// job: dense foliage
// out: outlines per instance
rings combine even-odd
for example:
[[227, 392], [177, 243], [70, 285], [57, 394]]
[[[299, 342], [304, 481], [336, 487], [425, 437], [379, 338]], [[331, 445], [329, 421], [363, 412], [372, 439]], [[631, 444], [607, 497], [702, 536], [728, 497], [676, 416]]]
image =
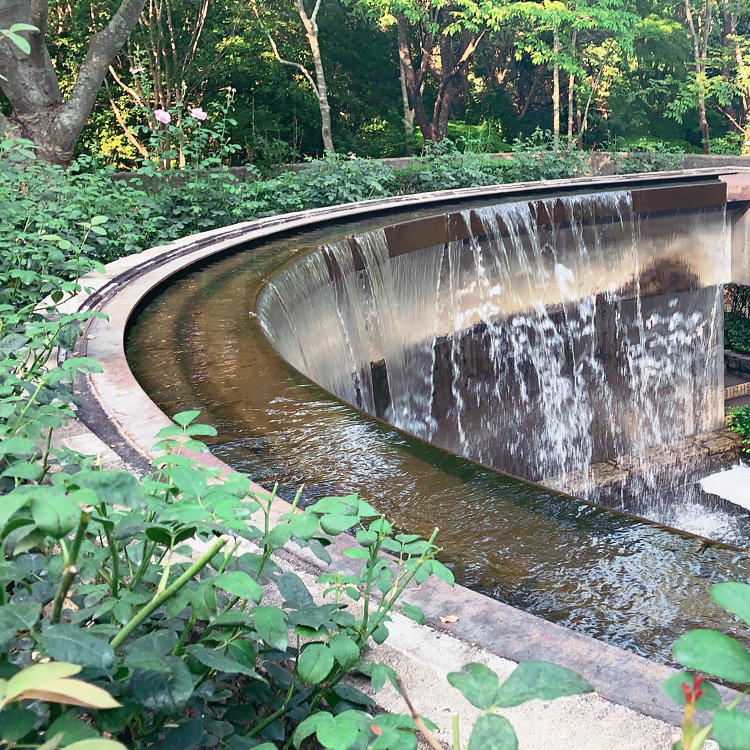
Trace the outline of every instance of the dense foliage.
[[[710, 149], [718, 153], [739, 153], [749, 126], [746, 23], [750, 20], [750, 3], [721, 0], [689, 0], [675, 5], [654, 0], [578, 0], [561, 4], [504, 0], [485, 2], [426, 0], [308, 0], [301, 4], [315, 25], [307, 29], [295, 3], [219, 0], [153, 0], [146, 5], [128, 40], [116, 49], [102, 88], [97, 82], [77, 150], [118, 167], [134, 168], [148, 153], [150, 136], [167, 128], [162, 112], [179, 124], [196, 108], [211, 118], [228, 91], [237, 94], [231, 136], [242, 148], [230, 157], [236, 163], [274, 164], [322, 154], [321, 121], [323, 102], [331, 118], [332, 139], [338, 152], [377, 157], [396, 156], [420, 149], [424, 139], [468, 141], [487, 151], [507, 150], [516, 138], [527, 138], [538, 128], [551, 131], [561, 146], [611, 147], [614, 143], [666, 143], [681, 150]], [[33, 6], [47, 9], [38, 18], [50, 57], [43, 86], [60, 90], [60, 101], [68, 102], [94, 32], [101, 30], [117, 9], [143, 0], [99, 0], [95, 3], [44, 1]], [[25, 99], [13, 79], [23, 73], [7, 53], [10, 42], [0, 37], [0, 86], [9, 98], [0, 109], [30, 137], [51, 138], [50, 133], [35, 133], [34, 97]], [[23, 2], [0, 13], [0, 29], [32, 16], [17, 17]], [[15, 36], [37, 42], [33, 33], [23, 30]], [[26, 87], [35, 85], [34, 75], [26, 75]]]
[[724, 347], [740, 353], [750, 353], [750, 319], [737, 313], [727, 312], [724, 319]]
[[746, 458], [750, 458], [750, 406], [744, 406], [736, 407], [728, 409], [727, 424], [729, 428], [740, 435], [742, 439], [742, 451]]

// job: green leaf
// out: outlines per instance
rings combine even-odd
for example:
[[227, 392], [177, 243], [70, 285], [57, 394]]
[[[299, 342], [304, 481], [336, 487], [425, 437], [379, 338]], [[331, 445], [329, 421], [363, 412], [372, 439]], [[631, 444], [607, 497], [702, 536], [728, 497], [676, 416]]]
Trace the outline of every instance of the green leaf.
[[137, 648], [132, 650], [129, 650], [122, 662], [123, 665], [131, 669], [138, 669], [170, 673], [171, 669], [169, 664], [164, 657], [164, 655], [158, 654], [150, 650]]
[[308, 545], [310, 550], [318, 559], [327, 564], [331, 564], [332, 559], [321, 540], [314, 538], [310, 540]]
[[372, 531], [360, 529], [356, 533], [356, 540], [361, 546], [366, 548], [370, 547], [376, 543], [378, 539], [378, 534]]
[[191, 602], [196, 618], [202, 620], [209, 620], [216, 615], [217, 604], [216, 601], [216, 591], [213, 580], [207, 579], [200, 583], [198, 587], [193, 593], [191, 598]]
[[358, 517], [349, 515], [335, 514], [325, 514], [320, 519], [320, 526], [323, 531], [333, 536], [339, 535], [351, 527], [358, 522]]
[[193, 684], [192, 677], [188, 668], [180, 658], [172, 656], [165, 657], [172, 671], [168, 673], [146, 670], [134, 670], [129, 686], [128, 691], [133, 699], [148, 709], [156, 711], [172, 712], [180, 710], [187, 702], [193, 692]]
[[4, 440], [0, 441], [0, 455], [5, 456], [11, 454], [19, 457], [22, 456], [26, 457], [34, 455], [38, 450], [34, 441], [28, 438], [16, 437], [2, 439]]
[[148, 539], [160, 545], [170, 548], [173, 546], [174, 540], [172, 530], [171, 528], [163, 525], [152, 524], [146, 528], [145, 533]]
[[313, 602], [312, 596], [299, 576], [291, 572], [285, 572], [277, 578], [277, 585], [280, 593], [286, 602], [297, 606]]
[[711, 630], [693, 630], [680, 637], [673, 646], [673, 652], [675, 659], [686, 667], [736, 683], [750, 683], [750, 652], [743, 646], [727, 635]]
[[79, 523], [81, 511], [77, 502], [62, 494], [45, 493], [32, 499], [31, 512], [35, 523], [43, 532], [54, 538], [59, 539], [70, 533]]
[[15, 633], [33, 630], [39, 620], [41, 613], [42, 607], [41, 603], [35, 602], [23, 602], [0, 606], [0, 642], [15, 637]]
[[268, 544], [273, 549], [279, 549], [285, 545], [291, 538], [292, 534], [292, 528], [287, 524], [280, 524], [271, 529], [268, 536]]
[[84, 628], [69, 624], [58, 624], [47, 627], [40, 636], [39, 640], [44, 649], [56, 660], [80, 665], [84, 667], [92, 667], [107, 671], [113, 666], [115, 658], [114, 650], [107, 642], [86, 632]]
[[316, 684], [322, 682], [332, 669], [334, 665], [334, 657], [332, 651], [326, 644], [316, 642], [305, 645], [299, 656], [297, 671], [302, 682], [309, 684]]
[[318, 517], [311, 513], [306, 512], [302, 513], [297, 513], [293, 514], [289, 521], [289, 525], [292, 535], [301, 539], [307, 540], [314, 536], [318, 529]]
[[493, 707], [498, 689], [498, 676], [484, 664], [476, 663], [470, 663], [463, 666], [459, 672], [452, 672], [447, 675], [448, 682], [455, 688], [459, 690], [472, 705], [483, 710], [487, 710]]
[[423, 626], [425, 620], [424, 614], [421, 608], [407, 603], [403, 603], [401, 609], [401, 613], [405, 616], [413, 620]]
[[354, 664], [360, 657], [360, 650], [357, 644], [351, 638], [339, 633], [333, 635], [329, 641], [329, 645], [337, 662], [344, 668], [347, 668]]
[[294, 733], [293, 738], [295, 748], [299, 749], [303, 741], [316, 732], [317, 728], [323, 721], [332, 720], [332, 716], [329, 712], [320, 711], [309, 716], [298, 725]]
[[388, 638], [389, 634], [387, 627], [383, 624], [380, 624], [373, 632], [371, 636], [374, 642], [379, 645], [383, 643]]
[[14, 706], [7, 706], [0, 711], [0, 738], [8, 743], [12, 743], [16, 742], [24, 737], [33, 729], [37, 721], [37, 715], [31, 710]]
[[3, 497], [0, 503], [0, 530], [5, 526], [8, 521], [18, 510], [26, 505], [30, 502], [31, 498], [28, 494], [18, 493], [13, 492]]
[[258, 676], [256, 670], [240, 663], [230, 655], [215, 650], [209, 649], [199, 644], [188, 646], [185, 650], [195, 658], [202, 664], [220, 673], [233, 674], [243, 674], [252, 677]]
[[438, 578], [451, 586], [455, 585], [455, 580], [453, 572], [443, 564], [437, 560], [432, 560], [427, 563], [430, 567], [430, 572]]
[[472, 730], [467, 750], [517, 750], [518, 745], [516, 736], [512, 726], [508, 720], [496, 714], [485, 714], [478, 718]]
[[1, 33], [14, 43], [21, 51], [28, 55], [32, 51], [29, 42], [23, 37], [15, 33], [8, 30], [2, 30]]
[[180, 426], [185, 427], [195, 420], [200, 414], [200, 410], [188, 410], [177, 414], [173, 417], [173, 421]]
[[742, 711], [722, 709], [715, 712], [713, 719], [713, 731], [714, 737], [722, 750], [750, 750], [750, 716]]
[[744, 583], [734, 582], [725, 582], [713, 585], [710, 590], [710, 595], [713, 600], [725, 609], [739, 616], [746, 624], [750, 625], [750, 585]]
[[351, 548], [344, 551], [344, 556], [353, 559], [366, 559], [370, 557], [370, 553], [368, 550], [360, 548]]
[[65, 712], [50, 725], [45, 733], [45, 739], [49, 740], [59, 733], [62, 733], [62, 744], [65, 746], [75, 742], [98, 736], [96, 729], [86, 722], [78, 718], [72, 712]]
[[397, 673], [388, 665], [382, 662], [371, 665], [371, 687], [375, 693], [379, 692], [384, 686], [387, 680], [397, 689]]
[[173, 481], [180, 491], [187, 497], [202, 497], [207, 490], [207, 484], [205, 476], [197, 469], [189, 467], [181, 467], [177, 466], [172, 468], [170, 475]]
[[[691, 673], [678, 673], [672, 675], [663, 682], [662, 688], [666, 695], [673, 701], [679, 705], [685, 705], [685, 695], [682, 688], [682, 684], [686, 684], [692, 689], [694, 675]], [[698, 711], [712, 711], [722, 706], [722, 700], [718, 691], [714, 685], [706, 680], [701, 681], [701, 688], [704, 692], [695, 704]]]
[[281, 651], [286, 651], [288, 644], [288, 637], [287, 618], [285, 613], [279, 608], [270, 606], [258, 606], [251, 610], [254, 625], [256, 630], [260, 636], [268, 645]]
[[308, 511], [313, 511], [319, 514], [341, 514], [355, 516], [357, 501], [356, 495], [344, 497], [324, 497], [308, 507]]
[[253, 577], [241, 571], [233, 571], [218, 575], [213, 580], [213, 584], [218, 588], [234, 596], [257, 603], [261, 601], [263, 594], [262, 588]]
[[144, 510], [147, 506], [146, 498], [139, 480], [129, 472], [116, 470], [85, 470], [72, 475], [70, 481], [80, 487], [93, 490], [101, 500], [110, 505], [119, 505], [129, 508]]
[[178, 641], [178, 635], [174, 630], [162, 629], [146, 634], [129, 643], [124, 648], [125, 652], [129, 654], [139, 651], [145, 651], [162, 656], [167, 655], [173, 651]]
[[496, 697], [496, 705], [502, 707], [516, 706], [534, 698], [545, 700], [553, 700], [559, 697], [586, 693], [594, 690], [590, 683], [574, 671], [552, 663], [535, 661], [520, 663], [500, 687]]
[[71, 371], [96, 374], [103, 372], [100, 364], [93, 359], [88, 357], [69, 357], [63, 361], [61, 366], [64, 371]]
[[2, 472], [0, 476], [20, 479], [24, 479], [31, 482], [35, 482], [41, 479], [43, 471], [42, 466], [33, 463], [22, 461], [15, 461]]
[[79, 741], [65, 747], [65, 750], [127, 750], [126, 746], [116, 741], [102, 738], [96, 738]]
[[331, 718], [331, 721], [321, 721], [318, 725], [316, 731], [316, 736], [319, 742], [326, 748], [330, 750], [349, 750], [356, 742], [359, 731], [357, 723], [349, 716], [343, 714]]

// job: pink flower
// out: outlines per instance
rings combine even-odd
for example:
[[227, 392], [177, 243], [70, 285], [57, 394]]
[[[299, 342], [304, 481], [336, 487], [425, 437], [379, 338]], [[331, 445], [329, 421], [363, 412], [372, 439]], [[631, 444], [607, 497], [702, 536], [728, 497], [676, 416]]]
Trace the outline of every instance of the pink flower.
[[136, 75], [144, 72], [144, 68], [139, 66], [137, 67], [132, 67], [129, 72], [133, 75]]
[[198, 120], [202, 121], [207, 118], [207, 113], [200, 107], [190, 108], [190, 116]]
[[165, 124], [169, 124], [171, 121], [171, 115], [166, 111], [162, 109], [156, 109], [153, 114], [156, 120], [161, 123]]

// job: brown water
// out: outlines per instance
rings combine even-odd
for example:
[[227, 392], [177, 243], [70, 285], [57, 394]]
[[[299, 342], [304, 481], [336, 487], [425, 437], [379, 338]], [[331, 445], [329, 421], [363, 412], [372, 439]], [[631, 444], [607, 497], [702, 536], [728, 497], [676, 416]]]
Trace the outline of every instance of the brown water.
[[427, 536], [438, 525], [443, 560], [452, 567], [459, 582], [526, 611], [641, 654], [669, 662], [671, 644], [684, 630], [697, 626], [728, 629], [731, 619], [708, 601], [709, 585], [725, 579], [749, 579], [748, 555], [591, 506], [483, 468], [412, 438], [334, 399], [283, 362], [267, 342], [251, 312], [264, 281], [308, 249], [345, 232], [331, 228], [242, 251], [175, 280], [140, 313], [128, 336], [128, 357], [134, 372], [149, 395], [168, 414], [195, 407], [203, 410], [201, 421], [215, 425], [219, 433], [211, 448], [224, 461], [263, 483], [278, 482], [288, 497], [304, 482], [306, 498], [357, 492], [404, 529]]

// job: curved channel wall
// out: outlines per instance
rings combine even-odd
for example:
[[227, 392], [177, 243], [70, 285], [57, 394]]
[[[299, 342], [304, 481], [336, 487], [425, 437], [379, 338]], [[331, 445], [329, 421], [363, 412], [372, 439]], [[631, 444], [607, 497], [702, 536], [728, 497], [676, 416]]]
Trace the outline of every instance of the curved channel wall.
[[[264, 330], [278, 352], [298, 370], [341, 399], [409, 433], [482, 464], [599, 501], [601, 492], [593, 466], [628, 456], [632, 481], [616, 488], [639, 496], [684, 485], [696, 467], [688, 460], [655, 469], [649, 458], [655, 448], [669, 445], [675, 456], [693, 448], [693, 438], [723, 427], [723, 284], [731, 279], [731, 223], [726, 220], [726, 184], [711, 178], [697, 182], [588, 193], [502, 200], [486, 206], [446, 212], [349, 235], [295, 261], [268, 282], [256, 306]], [[704, 470], [722, 468], [718, 457]]]
[[[106, 276], [89, 276], [82, 285], [95, 292], [72, 300], [71, 309], [98, 310], [106, 314], [110, 320], [92, 319], [81, 337], [78, 353], [92, 356], [103, 366], [103, 373], [85, 375], [80, 384], [82, 406], [79, 416], [90, 428], [132, 464], [148, 462], [154, 435], [170, 421], [144, 392], [128, 367], [123, 343], [130, 320], [143, 301], [187, 268], [242, 246], [249, 251], [282, 234], [366, 216], [380, 215], [426, 205], [444, 205], [453, 200], [474, 200], [528, 194], [551, 194], [562, 190], [584, 192], [612, 187], [610, 180], [591, 179], [572, 182], [559, 181], [457, 191], [369, 202], [260, 220], [201, 234], [108, 265]], [[462, 612], [462, 617], [451, 628], [454, 634], [513, 660], [544, 659], [558, 661], [582, 672], [606, 697], [656, 717], [679, 721], [679, 713], [663, 696], [658, 685], [671, 672], [668, 668], [548, 622], [459, 586], [452, 590], [438, 581], [428, 581], [408, 597], [424, 609], [429, 623], [442, 627], [438, 618], [448, 610]], [[619, 179], [616, 186], [625, 188], [698, 183], [715, 191], [724, 190], [718, 175], [705, 171]], [[744, 211], [748, 205], [740, 200], [731, 204], [727, 221], [739, 280], [746, 257]], [[334, 569], [345, 570], [350, 563], [341, 553], [347, 544], [343, 541], [333, 544]], [[729, 196], [743, 199], [745, 187], [739, 178], [733, 177], [735, 184], [729, 188]], [[211, 455], [199, 459], [230, 472], [229, 466]], [[693, 545], [691, 540], [675, 536], [670, 550]], [[280, 500], [274, 513], [285, 513], [289, 507]], [[653, 536], [662, 537], [662, 532], [655, 528]], [[721, 210], [721, 200], [711, 204]]]

